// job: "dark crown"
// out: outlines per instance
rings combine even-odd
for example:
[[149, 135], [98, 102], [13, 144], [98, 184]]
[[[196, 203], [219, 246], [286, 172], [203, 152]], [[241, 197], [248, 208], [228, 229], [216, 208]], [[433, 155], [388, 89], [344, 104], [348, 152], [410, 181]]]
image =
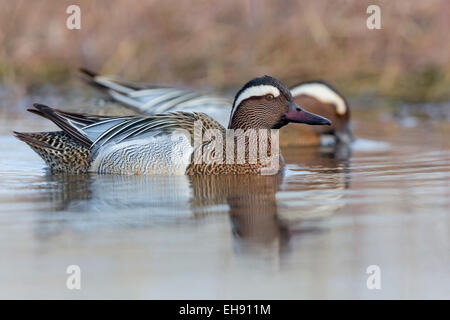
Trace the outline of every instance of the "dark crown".
[[288, 101], [292, 101], [292, 96], [290, 90], [283, 84], [278, 80], [270, 76], [266, 75], [261, 77], [255, 78], [247, 82], [237, 93], [235, 97], [233, 103], [233, 107], [236, 102], [237, 98], [239, 97], [242, 92], [251, 87], [263, 85], [270, 85], [275, 87], [279, 89], [280, 93], [284, 95]]

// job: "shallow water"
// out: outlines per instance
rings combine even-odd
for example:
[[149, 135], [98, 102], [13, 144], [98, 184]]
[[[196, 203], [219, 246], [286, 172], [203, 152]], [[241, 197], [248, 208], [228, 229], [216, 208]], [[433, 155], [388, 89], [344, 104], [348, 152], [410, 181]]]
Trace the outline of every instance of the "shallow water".
[[[357, 110], [354, 123], [357, 140], [352, 148], [308, 148], [283, 150], [288, 166], [281, 175], [258, 177], [143, 177], [100, 175], [78, 176], [50, 175], [39, 157], [6, 132], [10, 129], [24, 130], [41, 129], [48, 125], [29, 116], [15, 123], [5, 122], [0, 140], [0, 262], [0, 298], [271, 298], [450, 298], [450, 135], [448, 123], [417, 118], [418, 125], [407, 125], [386, 114], [369, 115]], [[67, 265], [79, 265], [81, 269], [81, 290], [67, 290]], [[375, 264], [381, 268], [381, 290], [368, 290], [366, 268]]]

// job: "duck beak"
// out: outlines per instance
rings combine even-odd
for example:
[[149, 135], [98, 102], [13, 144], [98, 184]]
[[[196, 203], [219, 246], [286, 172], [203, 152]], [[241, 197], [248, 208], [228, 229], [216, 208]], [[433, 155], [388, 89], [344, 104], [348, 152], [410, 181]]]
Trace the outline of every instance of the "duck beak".
[[285, 115], [285, 118], [288, 122], [303, 123], [311, 125], [331, 125], [331, 121], [323, 117], [306, 111], [301, 108], [294, 102], [290, 102], [288, 111]]

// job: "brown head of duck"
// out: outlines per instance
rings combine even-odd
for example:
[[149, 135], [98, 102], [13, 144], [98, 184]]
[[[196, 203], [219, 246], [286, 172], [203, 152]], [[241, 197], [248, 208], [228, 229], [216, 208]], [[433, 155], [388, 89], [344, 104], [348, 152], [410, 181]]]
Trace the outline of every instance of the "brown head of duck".
[[[202, 161], [201, 165], [193, 165], [190, 169], [197, 171], [213, 171], [217, 174], [232, 173], [232, 174], [251, 173], [261, 173], [261, 159], [259, 157], [253, 166], [249, 160], [249, 154], [252, 144], [259, 147], [261, 142], [260, 137], [249, 135], [248, 132], [254, 130], [260, 132], [263, 130], [280, 129], [289, 123], [299, 123], [313, 125], [331, 125], [330, 121], [324, 117], [308, 112], [296, 103], [289, 89], [275, 78], [268, 76], [263, 76], [252, 80], [246, 83], [238, 92], [235, 97], [232, 108], [228, 127], [227, 140], [229, 131], [236, 132], [242, 129], [241, 134], [233, 135], [238, 146], [243, 142], [245, 153], [245, 160], [243, 165], [236, 161], [238, 158], [236, 149], [234, 149], [234, 163], [224, 163], [212, 166], [206, 164], [210, 163], [211, 151], [203, 150], [202, 154], [207, 156], [207, 161]], [[268, 141], [267, 152], [268, 156], [272, 156], [271, 151], [271, 133], [267, 133]], [[284, 165], [280, 154], [280, 166]], [[260, 149], [257, 156], [260, 157], [262, 153]], [[206, 149], [213, 145], [205, 145]]]
[[299, 105], [314, 113], [325, 117], [333, 123], [329, 126], [314, 126], [314, 127], [292, 124], [283, 128], [280, 132], [280, 144], [282, 147], [293, 146], [317, 146], [326, 142], [327, 137], [331, 138], [332, 142], [349, 144], [354, 140], [350, 125], [350, 111], [347, 100], [338, 90], [326, 82], [322, 81], [311, 81], [301, 83], [291, 88], [291, 92], [293, 97], [293, 101]]
[[246, 83], [237, 93], [234, 100], [228, 128], [233, 129], [279, 129], [290, 123], [300, 123], [312, 125], [331, 125], [331, 121], [322, 116], [309, 112], [296, 102], [290, 90], [278, 80], [267, 75], [262, 77], [256, 78]]

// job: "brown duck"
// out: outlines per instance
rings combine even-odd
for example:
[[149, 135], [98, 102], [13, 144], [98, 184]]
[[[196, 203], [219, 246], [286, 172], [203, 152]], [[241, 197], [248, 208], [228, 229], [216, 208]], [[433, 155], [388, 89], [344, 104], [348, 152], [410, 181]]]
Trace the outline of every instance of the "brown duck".
[[[146, 85], [120, 80], [113, 77], [99, 75], [81, 68], [85, 80], [90, 84], [104, 91], [114, 100], [129, 108], [136, 113], [140, 114], [151, 115], [159, 113], [178, 111], [194, 111], [208, 114], [224, 126], [228, 125], [232, 102], [225, 97], [194, 91], [190, 89], [156, 85]], [[290, 88], [294, 102], [311, 112], [326, 117], [333, 123], [329, 126], [307, 126], [299, 124], [290, 124], [280, 129], [280, 146], [284, 147], [289, 146], [297, 147], [302, 146], [314, 146], [337, 143], [349, 144], [354, 140], [350, 127], [350, 109], [346, 99], [336, 88], [324, 81], [309, 81], [300, 83]]]
[[343, 144], [349, 144], [354, 140], [350, 125], [350, 111], [347, 100], [338, 90], [326, 82], [322, 81], [311, 81], [302, 83], [290, 88], [291, 92], [294, 98], [294, 102], [312, 112], [325, 117], [333, 123], [329, 126], [305, 126], [294, 123], [284, 127], [280, 132], [280, 146], [311, 146], [340, 143]]
[[[251, 150], [252, 145], [260, 145], [263, 141], [267, 141], [265, 152], [268, 157], [276, 157], [277, 168], [282, 167], [282, 156], [272, 151], [277, 142], [271, 129], [278, 129], [291, 122], [315, 125], [331, 125], [328, 119], [305, 111], [293, 101], [292, 93], [279, 81], [269, 76], [265, 76], [248, 81], [237, 94], [232, 105], [228, 129], [204, 113], [182, 111], [148, 116], [129, 116], [119, 117], [97, 116], [65, 112], [36, 103], [29, 111], [53, 121], [63, 131], [35, 133], [14, 133], [18, 138], [26, 143], [43, 158], [52, 171], [76, 173], [94, 172], [120, 174], [264, 174], [264, 169], [270, 169], [263, 152], [259, 150], [255, 159]], [[230, 131], [234, 135], [231, 140], [238, 146], [241, 141], [245, 147], [240, 157], [238, 148], [226, 148], [231, 145], [228, 135]], [[266, 135], [248, 135], [250, 131], [260, 132], [269, 131]], [[225, 142], [220, 144], [220, 138]]]

